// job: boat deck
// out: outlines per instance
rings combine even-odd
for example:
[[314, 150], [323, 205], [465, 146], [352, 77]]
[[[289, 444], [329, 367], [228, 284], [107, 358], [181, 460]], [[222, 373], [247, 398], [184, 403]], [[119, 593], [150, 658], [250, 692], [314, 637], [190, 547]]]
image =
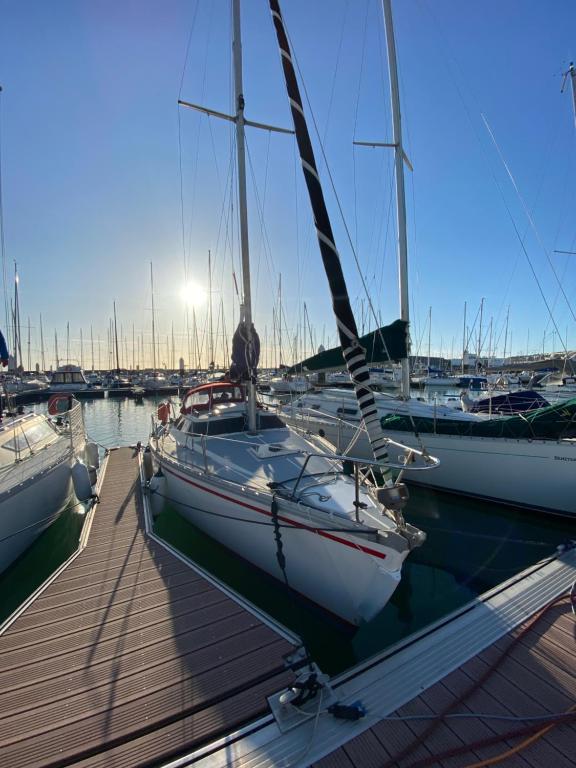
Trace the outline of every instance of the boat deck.
[[85, 527], [83, 548], [66, 563], [13, 620], [7, 622], [0, 637], [0, 751], [3, 765], [18, 768], [78, 766], [153, 766], [200, 747], [265, 715], [269, 710], [266, 697], [284, 688], [294, 677], [285, 667], [283, 656], [295, 649], [287, 635], [275, 630], [147, 533], [139, 480], [138, 452], [124, 447], [109, 454], [97, 509]]

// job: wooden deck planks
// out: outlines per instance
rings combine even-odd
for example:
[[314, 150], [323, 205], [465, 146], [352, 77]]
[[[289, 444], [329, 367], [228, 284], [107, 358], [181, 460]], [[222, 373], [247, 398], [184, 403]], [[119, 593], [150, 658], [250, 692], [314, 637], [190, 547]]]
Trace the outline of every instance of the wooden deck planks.
[[[404, 716], [422, 713], [440, 713], [474, 687], [478, 686], [462, 703], [454, 707], [454, 712], [499, 714], [516, 717], [564, 712], [576, 701], [576, 623], [565, 600], [553, 608], [511, 648], [510, 653], [486, 680], [481, 679], [489, 667], [510, 644], [512, 638], [522, 632], [522, 626], [497, 642], [434, 685], [394, 714]], [[515, 721], [481, 720], [475, 717], [468, 719], [450, 719], [439, 725], [422, 745], [419, 739], [431, 721], [382, 721], [314, 764], [315, 768], [382, 768], [411, 742], [418, 746], [399, 763], [389, 763], [403, 768], [421, 759], [431, 758], [431, 764], [443, 768], [457, 768], [499, 755], [517, 745], [520, 738], [480, 747], [463, 755], [432, 761], [433, 756], [460, 744], [467, 744], [510, 731], [527, 723]], [[509, 768], [569, 768], [574, 765], [574, 747], [576, 743], [576, 724], [560, 724], [522, 751], [507, 758], [502, 764]]]
[[288, 642], [146, 535], [139, 492], [137, 456], [129, 449], [121, 449], [111, 454], [88, 546], [0, 638], [0, 750], [4, 763], [12, 768], [72, 764], [112, 766], [140, 765], [199, 746], [266, 713], [266, 697], [285, 686], [292, 676], [283, 669], [283, 655], [292, 649]]

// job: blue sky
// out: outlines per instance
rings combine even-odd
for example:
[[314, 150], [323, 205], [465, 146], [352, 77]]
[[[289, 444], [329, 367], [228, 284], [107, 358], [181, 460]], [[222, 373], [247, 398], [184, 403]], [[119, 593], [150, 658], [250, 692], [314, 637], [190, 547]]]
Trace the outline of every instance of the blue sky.
[[[188, 277], [207, 289], [207, 251], [213, 252], [213, 325], [217, 332], [217, 362], [223, 362], [221, 314], [229, 337], [238, 314], [232, 272], [239, 277], [236, 197], [230, 205], [231, 125], [176, 108], [177, 97], [231, 111], [230, 16], [228, 0], [0, 0], [0, 77], [5, 248], [8, 271], [18, 261], [22, 325], [30, 316], [32, 364], [39, 359], [39, 316], [42, 312], [48, 362], [53, 362], [53, 335], [58, 332], [61, 359], [65, 356], [66, 323], [70, 323], [70, 358], [80, 359], [79, 338], [100, 340], [100, 364], [108, 365], [107, 328], [116, 300], [124, 363], [143, 356], [132, 348], [132, 332], [149, 361], [151, 332], [149, 265], [153, 261], [160, 362], [169, 362], [172, 325], [177, 356], [188, 357], [182, 289], [185, 259]], [[464, 301], [470, 327], [484, 298], [484, 354], [487, 350], [490, 318], [502, 352], [507, 307], [514, 352], [561, 347], [524, 250], [532, 264], [559, 331], [576, 348], [574, 317], [576, 258], [553, 253], [554, 249], [575, 250], [576, 134], [570, 93], [560, 94], [561, 74], [575, 56], [576, 9], [569, 0], [508, 0], [461, 3], [456, 0], [397, 0], [393, 5], [399, 63], [405, 144], [415, 172], [407, 174], [413, 350], [427, 351], [427, 313], [432, 306], [432, 352], [448, 354], [461, 350]], [[353, 138], [390, 140], [390, 109], [380, 0], [293, 0], [282, 7], [348, 229], [378, 314], [388, 323], [398, 316], [391, 150], [353, 148]], [[271, 359], [272, 317], [280, 272], [283, 297], [283, 357], [288, 359], [305, 301], [316, 344], [335, 340], [333, 318], [293, 139], [252, 130], [248, 134], [250, 231], [256, 324]], [[244, 86], [248, 117], [290, 128], [290, 116], [266, 0], [243, 2]], [[347, 234], [318, 149], [330, 211], [359, 325], [367, 311]], [[480, 115], [484, 114], [520, 192], [515, 190]], [[201, 340], [206, 336], [206, 304], [195, 308]], [[569, 305], [559, 291], [548, 260], [560, 276]], [[84, 364], [91, 365], [90, 346], [84, 345]]]

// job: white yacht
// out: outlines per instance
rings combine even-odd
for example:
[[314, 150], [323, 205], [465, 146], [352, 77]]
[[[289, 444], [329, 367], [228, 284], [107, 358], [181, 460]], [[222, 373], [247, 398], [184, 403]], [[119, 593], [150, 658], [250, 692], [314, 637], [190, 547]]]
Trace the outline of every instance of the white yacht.
[[64, 365], [58, 367], [56, 371], [52, 373], [50, 381], [50, 392], [54, 393], [69, 392], [71, 393], [83, 391], [89, 389], [91, 385], [86, 378], [81, 367], [74, 365]]
[[8, 567], [59, 515], [72, 493], [75, 477], [81, 481], [78, 487], [80, 496], [86, 495], [81, 489], [90, 487], [86, 480], [87, 466], [78, 460], [86, 458], [86, 441], [81, 406], [76, 402], [70, 411], [61, 414], [57, 424], [42, 414], [27, 414], [4, 418], [0, 426], [0, 572]]

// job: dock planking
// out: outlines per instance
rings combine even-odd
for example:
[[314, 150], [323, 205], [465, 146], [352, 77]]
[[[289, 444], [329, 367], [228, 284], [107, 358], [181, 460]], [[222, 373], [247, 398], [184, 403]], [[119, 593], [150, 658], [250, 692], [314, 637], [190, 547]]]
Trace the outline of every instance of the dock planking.
[[[442, 753], [490, 740], [528, 724], [522, 717], [548, 715], [564, 712], [575, 705], [576, 677], [576, 623], [567, 597], [526, 631], [522, 625], [494, 643], [394, 713], [398, 720], [383, 720], [315, 763], [313, 768], [406, 768], [420, 763], [448, 768], [459, 768], [493, 760], [503, 753], [518, 747], [527, 737], [497, 740], [490, 744], [480, 744], [455, 756], [441, 758]], [[513, 768], [569, 768], [574, 765], [574, 745], [576, 741], [576, 723], [559, 723], [526, 747], [508, 756], [501, 764]], [[437, 715], [451, 709], [471, 715], [470, 719], [445, 719], [423, 740], [431, 720], [401, 720], [416, 715]], [[517, 721], [474, 718], [479, 713], [516, 717]], [[504, 653], [503, 659], [486, 678], [487, 672]], [[541, 722], [539, 726], [543, 728], [549, 723]]]
[[80, 766], [133, 766], [154, 765], [185, 752], [190, 752], [268, 713], [267, 697], [287, 685], [293, 677], [284, 667], [283, 656], [294, 648], [286, 639], [146, 535], [138, 472], [138, 456], [132, 449], [124, 448], [111, 452], [87, 546], [0, 636], [0, 749], [2, 764], [17, 768]]

